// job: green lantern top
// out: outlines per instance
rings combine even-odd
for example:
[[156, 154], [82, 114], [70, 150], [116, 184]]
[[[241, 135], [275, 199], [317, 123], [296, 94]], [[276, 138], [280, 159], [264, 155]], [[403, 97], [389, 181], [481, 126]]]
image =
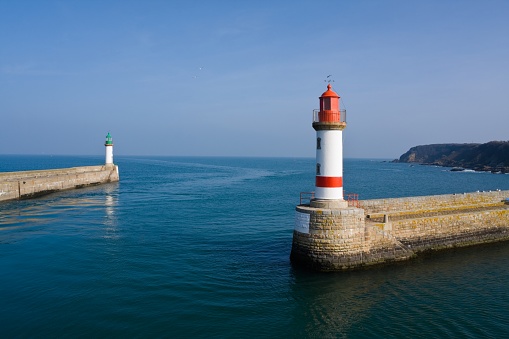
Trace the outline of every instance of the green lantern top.
[[109, 132], [108, 133], [106, 137], [106, 139], [105, 146], [112, 145], [113, 145], [112, 138]]

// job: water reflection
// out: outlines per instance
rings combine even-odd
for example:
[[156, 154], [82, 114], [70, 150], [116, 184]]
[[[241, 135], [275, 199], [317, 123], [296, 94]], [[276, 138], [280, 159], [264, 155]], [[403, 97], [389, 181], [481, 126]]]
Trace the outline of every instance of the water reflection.
[[370, 308], [382, 300], [383, 296], [377, 292], [386, 281], [384, 277], [374, 275], [370, 272], [354, 272], [323, 274], [296, 270], [294, 277], [293, 292], [296, 299], [296, 306], [293, 324], [300, 324], [298, 335], [304, 337], [318, 338], [343, 337], [362, 324]]
[[509, 243], [499, 243], [430, 254], [413, 261], [363, 271], [328, 274], [320, 274], [295, 270], [293, 276], [292, 293], [296, 301], [293, 323], [299, 324], [298, 337], [336, 338], [341, 337], [378, 337], [384, 332], [386, 336], [403, 337], [469, 336], [474, 337], [479, 336], [479, 329], [488, 329], [496, 333], [507, 333], [508, 327], [509, 313], [499, 311], [509, 309], [509, 299], [506, 290], [506, 282], [509, 277], [509, 272], [505, 269], [509, 248]]
[[116, 209], [118, 202], [118, 184], [114, 184], [105, 186], [104, 190], [105, 198], [105, 219], [106, 217], [105, 224], [106, 228], [105, 229], [106, 233], [105, 238], [118, 238], [117, 232], [118, 220], [117, 216]]
[[68, 230], [73, 229], [78, 232], [88, 224], [97, 223], [102, 213], [105, 217], [106, 230], [109, 234], [117, 228], [116, 208], [118, 201], [118, 183], [110, 183], [98, 186], [58, 192], [33, 199], [26, 200], [5, 202], [0, 204], [0, 243], [8, 243], [15, 239], [22, 238], [35, 234], [53, 233], [55, 225], [63, 221], [64, 227]]

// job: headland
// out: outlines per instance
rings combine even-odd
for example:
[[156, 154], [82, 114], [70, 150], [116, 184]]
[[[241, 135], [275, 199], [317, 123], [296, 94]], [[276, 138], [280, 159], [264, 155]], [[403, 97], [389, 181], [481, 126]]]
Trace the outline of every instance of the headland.
[[412, 147], [398, 159], [396, 159], [392, 162], [411, 163], [468, 169], [478, 171], [487, 171], [495, 173], [509, 173], [509, 141], [493, 141], [482, 144], [473, 143], [461, 144], [437, 144], [423, 145]]

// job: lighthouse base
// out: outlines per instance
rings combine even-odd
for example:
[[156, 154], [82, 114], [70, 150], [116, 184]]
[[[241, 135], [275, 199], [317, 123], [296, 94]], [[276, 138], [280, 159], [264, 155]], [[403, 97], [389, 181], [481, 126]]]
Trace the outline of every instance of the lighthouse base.
[[409, 259], [414, 253], [401, 246], [397, 240], [384, 234], [379, 228], [366, 223], [364, 209], [352, 207], [348, 207], [348, 202], [341, 200], [314, 200], [308, 205], [300, 205], [296, 207], [296, 215], [291, 254], [290, 258], [293, 264], [297, 264], [318, 271], [337, 271], [348, 270], [381, 263]]
[[341, 200], [337, 199], [330, 200], [324, 199], [312, 199], [310, 202], [310, 206], [312, 207], [326, 209], [339, 209], [348, 208], [348, 202], [342, 199]]

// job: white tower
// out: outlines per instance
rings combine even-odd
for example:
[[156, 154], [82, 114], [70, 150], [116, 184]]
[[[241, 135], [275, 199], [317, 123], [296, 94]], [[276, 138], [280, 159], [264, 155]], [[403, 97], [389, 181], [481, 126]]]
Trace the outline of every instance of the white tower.
[[340, 96], [332, 90], [329, 83], [326, 90], [320, 98], [320, 110], [313, 110], [313, 127], [316, 131], [316, 171], [315, 194], [315, 200], [336, 200], [339, 205], [343, 205], [343, 149], [342, 132], [346, 125], [346, 110], [340, 110]]
[[106, 151], [105, 162], [106, 166], [113, 166], [113, 145], [112, 138], [109, 132], [107, 133], [105, 145]]

